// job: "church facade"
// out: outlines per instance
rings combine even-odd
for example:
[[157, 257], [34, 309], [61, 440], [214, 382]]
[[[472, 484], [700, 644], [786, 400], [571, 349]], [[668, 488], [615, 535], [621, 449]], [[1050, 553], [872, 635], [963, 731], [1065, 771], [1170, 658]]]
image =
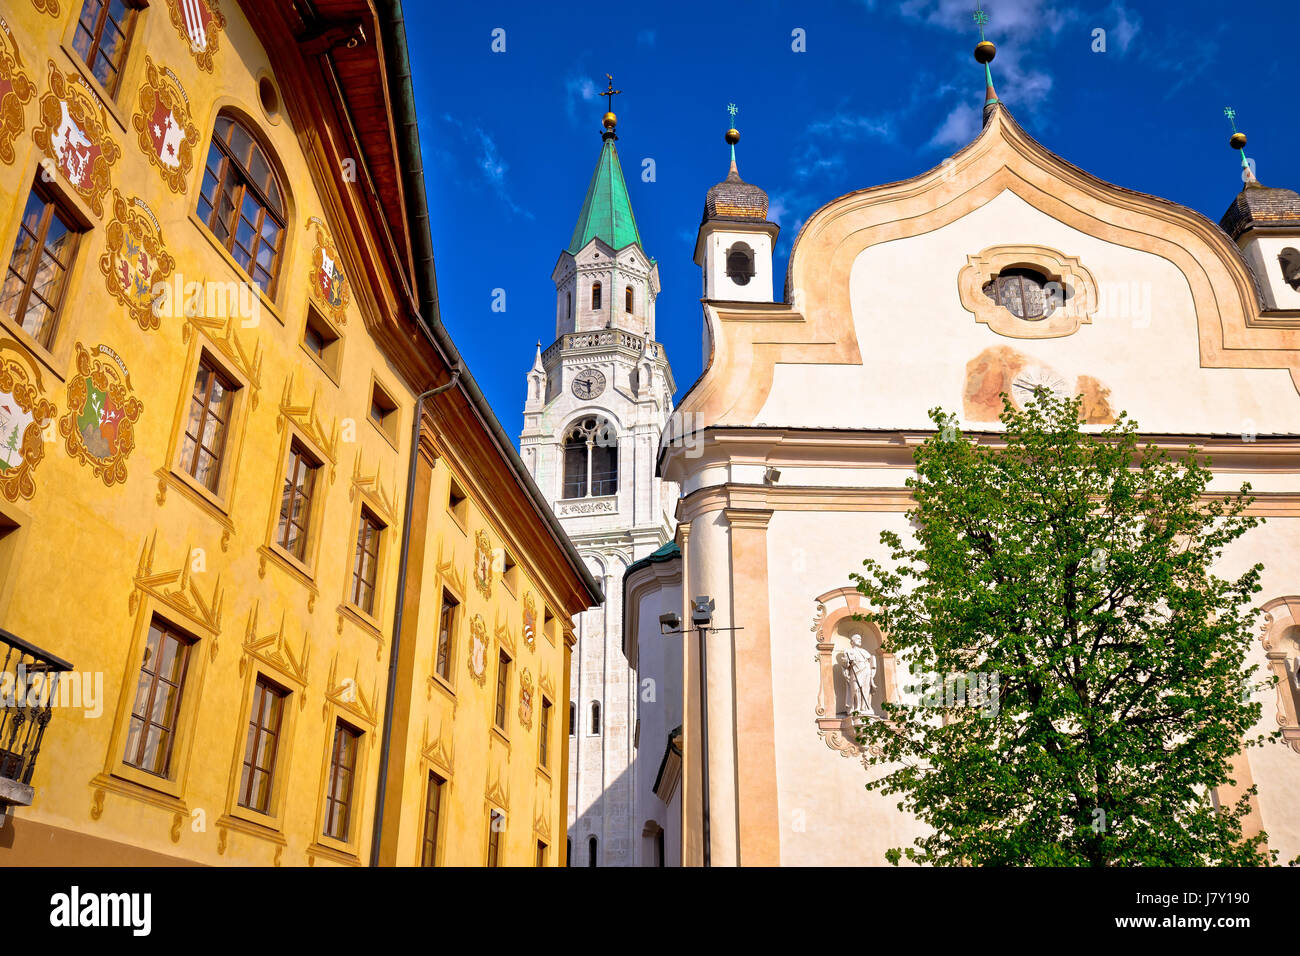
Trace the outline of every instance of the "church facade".
[[568, 827], [571, 866], [653, 865], [663, 824], [637, 813], [635, 779], [640, 739], [639, 704], [656, 720], [657, 688], [641, 685], [622, 648], [622, 582], [625, 568], [659, 549], [670, 538], [676, 490], [656, 474], [655, 460], [662, 432], [672, 411], [675, 386], [666, 354], [655, 338], [655, 301], [660, 289], [658, 267], [642, 246], [617, 151], [614, 113], [606, 114], [601, 150], [569, 244], [561, 253], [552, 275], [556, 290], [554, 341], [543, 350], [540, 343], [528, 379], [520, 455], [607, 597], [604, 603], [574, 617], [575, 646], [570, 670]]
[[[644, 785], [671, 802], [677, 821], [669, 837], [676, 864], [701, 865], [707, 836], [711, 865], [880, 865], [889, 847], [906, 846], [922, 831], [890, 798], [864, 790], [869, 771], [846, 715], [855, 704], [844, 662], [859, 658], [871, 710], [900, 699], [905, 672], [877, 627], [852, 619], [864, 607], [848, 576], [867, 556], [888, 562], [881, 531], [907, 536], [913, 450], [934, 431], [926, 411], [937, 406], [958, 414], [964, 433], [996, 445], [1002, 392], [1021, 404], [1041, 385], [1059, 394], [1083, 396], [1086, 421], [1101, 427], [1126, 410], [1155, 444], [1174, 451], [1196, 444], [1213, 457], [1215, 492], [1230, 492], [1250, 480], [1265, 522], [1227, 553], [1219, 572], [1230, 577], [1261, 560], [1260, 631], [1250, 656], [1261, 679], [1278, 675], [1278, 687], [1258, 691], [1264, 710], [1256, 732], [1282, 731], [1283, 744], [1244, 751], [1234, 765], [1239, 789], [1259, 785], [1247, 829], [1264, 830], [1283, 861], [1300, 853], [1300, 696], [1295, 678], [1300, 649], [1300, 276], [1300, 195], [1247, 181], [1219, 225], [1177, 204], [1100, 181], [1045, 149], [1016, 123], [990, 86], [981, 134], [938, 168], [899, 183], [860, 189], [829, 202], [808, 219], [793, 245], [783, 298], [772, 295], [767, 196], [732, 170], [707, 196], [695, 254], [704, 274], [705, 371], [682, 398], [659, 450], [659, 475], [680, 487], [673, 544], [628, 572], [624, 643], [643, 678], [672, 670], [680, 716], [679, 732], [659, 742], [663, 772]], [[660, 615], [670, 611], [688, 623], [696, 595], [712, 597], [717, 631], [709, 636], [703, 676], [697, 642], [687, 639], [677, 660], [663, 658]], [[1053, 311], [1044, 307], [1051, 285], [1071, 290], [1072, 306]], [[702, 736], [701, 681], [707, 689], [707, 740]], [[710, 819], [702, 826], [706, 779]]]

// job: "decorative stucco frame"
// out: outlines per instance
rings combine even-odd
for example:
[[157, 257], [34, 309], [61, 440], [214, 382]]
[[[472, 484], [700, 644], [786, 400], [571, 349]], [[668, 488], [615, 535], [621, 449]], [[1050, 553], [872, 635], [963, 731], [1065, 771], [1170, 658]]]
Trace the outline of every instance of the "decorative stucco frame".
[[[1091, 272], [1078, 259], [1045, 246], [1033, 245], [1000, 245], [985, 248], [977, 255], [967, 257], [967, 264], [958, 273], [958, 288], [962, 305], [975, 316], [976, 322], [988, 325], [993, 332], [1012, 338], [1033, 339], [1061, 337], [1073, 334], [1082, 324], [1090, 324], [1098, 306], [1097, 283]], [[1035, 320], [1021, 319], [983, 293], [983, 287], [1002, 271], [1013, 268], [1028, 268], [1046, 275], [1050, 282], [1057, 283], [1068, 291], [1068, 297], [1049, 316]]]
[[[812, 628], [816, 638], [816, 660], [819, 666], [819, 683], [817, 704], [815, 709], [818, 734], [832, 750], [838, 751], [842, 756], [864, 756], [864, 764], [867, 749], [856, 743], [851, 716], [842, 716], [837, 713], [834, 677], [834, 638], [839, 622], [869, 610], [862, 603], [860, 594], [855, 588], [846, 587], [830, 591], [816, 598], [816, 611]], [[897, 701], [895, 656], [889, 649], [886, 637], [875, 624], [866, 624], [866, 630], [877, 637], [881, 660], [881, 674], [884, 683], [883, 701]], [[879, 747], [871, 747], [871, 755], [878, 756], [882, 753]]]
[[1263, 606], [1264, 620], [1261, 629], [1261, 642], [1266, 653], [1267, 668], [1276, 678], [1276, 718], [1284, 741], [1295, 753], [1300, 753], [1300, 710], [1297, 706], [1298, 694], [1292, 691], [1291, 677], [1288, 672], [1286, 651], [1282, 643], [1283, 636], [1293, 627], [1300, 627], [1300, 596], [1285, 596], [1271, 600]]

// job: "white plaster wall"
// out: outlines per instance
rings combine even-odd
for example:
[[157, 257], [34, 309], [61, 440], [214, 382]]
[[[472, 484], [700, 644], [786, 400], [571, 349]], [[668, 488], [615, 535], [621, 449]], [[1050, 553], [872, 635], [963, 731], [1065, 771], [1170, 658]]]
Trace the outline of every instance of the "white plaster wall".
[[[640, 599], [637, 619], [639, 692], [636, 711], [640, 721], [640, 735], [634, 758], [635, 778], [636, 823], [639, 831], [651, 819], [664, 829], [666, 866], [679, 866], [681, 855], [680, 784], [671, 806], [654, 794], [653, 788], [666, 748], [669, 733], [682, 724], [682, 635], [661, 636], [658, 620], [660, 613], [681, 608], [680, 559], [655, 568], [674, 568], [678, 576], [670, 580], [665, 576]], [[653, 844], [643, 838], [638, 865], [653, 866]]]
[[[732, 301], [772, 302], [773, 298], [772, 245], [769, 235], [763, 233], [717, 231], [707, 238], [705, 250], [705, 298]], [[735, 283], [727, 274], [726, 252], [737, 242], [745, 242], [753, 252], [755, 275], [743, 286]]]
[[885, 850], [909, 845], [923, 830], [915, 819], [896, 810], [897, 799], [864, 790], [869, 775], [882, 774], [882, 769], [865, 770], [859, 758], [842, 756], [818, 736], [815, 711], [821, 678], [816, 656], [816, 636], [811, 629], [816, 608], [815, 597], [837, 587], [850, 586], [849, 573], [860, 568], [865, 556], [888, 561], [888, 550], [879, 544], [879, 531], [887, 529], [906, 536], [909, 529], [904, 514], [880, 513], [777, 512], [772, 517], [768, 530], [773, 695], [782, 865], [807, 866], [885, 865]]
[[[1047, 216], [1011, 192], [1003, 192], [983, 207], [934, 232], [872, 246], [859, 254], [851, 272], [851, 297], [855, 327], [863, 357], [862, 366], [777, 365], [772, 393], [755, 419], [758, 424], [853, 427], [930, 427], [926, 411], [935, 406], [961, 413], [967, 362], [989, 346], [1008, 346], [1036, 358], [1072, 383], [1079, 374], [1093, 375], [1111, 390], [1111, 406], [1128, 411], [1145, 431], [1242, 432], [1251, 421], [1258, 432], [1293, 432], [1300, 421], [1300, 398], [1286, 370], [1201, 369], [1191, 291], [1183, 274], [1167, 259], [1099, 240]], [[1111, 291], [1127, 285], [1150, 297], [1149, 315], [1099, 315], [1070, 336], [1041, 340], [1010, 339], [979, 323], [960, 303], [956, 278], [970, 256], [998, 244], [1039, 244], [1076, 257], [1095, 275], [1103, 303]]]

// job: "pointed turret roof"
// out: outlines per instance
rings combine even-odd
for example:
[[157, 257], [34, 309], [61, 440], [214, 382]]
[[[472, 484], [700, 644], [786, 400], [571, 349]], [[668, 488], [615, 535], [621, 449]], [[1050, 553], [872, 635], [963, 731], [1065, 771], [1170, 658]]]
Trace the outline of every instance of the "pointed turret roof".
[[567, 251], [574, 255], [595, 238], [599, 238], [615, 250], [620, 250], [631, 244], [641, 245], [639, 235], [613, 137], [607, 133]]

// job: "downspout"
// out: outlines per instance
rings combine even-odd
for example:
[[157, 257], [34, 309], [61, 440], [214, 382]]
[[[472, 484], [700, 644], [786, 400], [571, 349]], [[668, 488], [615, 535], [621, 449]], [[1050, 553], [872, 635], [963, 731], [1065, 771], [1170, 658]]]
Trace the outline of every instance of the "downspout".
[[404, 603], [408, 570], [415, 488], [419, 456], [419, 444], [424, 403], [435, 396], [452, 388], [458, 383], [461, 369], [457, 365], [447, 383], [421, 393], [416, 399], [411, 435], [411, 446], [408, 467], [396, 597], [387, 681], [381, 749], [370, 861], [371, 866], [378, 866], [381, 846], [382, 826], [392, 731], [392, 721], [398, 675], [400, 641], [404, 615]]

